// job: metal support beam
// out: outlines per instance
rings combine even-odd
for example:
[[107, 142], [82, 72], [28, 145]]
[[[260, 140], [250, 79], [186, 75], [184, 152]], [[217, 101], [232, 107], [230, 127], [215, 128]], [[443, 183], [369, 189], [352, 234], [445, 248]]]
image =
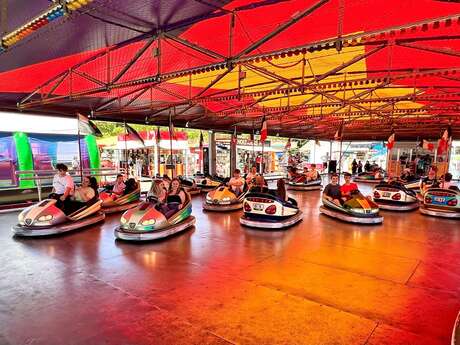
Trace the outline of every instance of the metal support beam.
[[215, 175], [216, 173], [216, 149], [215, 132], [213, 131], [208, 131], [208, 152], [209, 158], [208, 156], [209, 168], [209, 174], [211, 175]]

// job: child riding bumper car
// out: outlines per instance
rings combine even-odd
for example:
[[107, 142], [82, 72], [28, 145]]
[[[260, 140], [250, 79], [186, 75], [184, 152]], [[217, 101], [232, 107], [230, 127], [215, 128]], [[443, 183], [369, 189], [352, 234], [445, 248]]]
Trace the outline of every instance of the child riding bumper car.
[[105, 215], [101, 210], [101, 202], [96, 197], [85, 203], [76, 203], [75, 211], [67, 214], [60, 208], [56, 205], [57, 199], [47, 199], [29, 207], [22, 211], [18, 216], [18, 224], [11, 229], [16, 236], [44, 236], [64, 233], [70, 231], [91, 225], [104, 220]]
[[120, 222], [120, 226], [115, 229], [114, 234], [117, 239], [132, 241], [139, 241], [154, 240], [164, 238], [185, 230], [195, 224], [195, 217], [191, 216], [192, 211], [192, 207], [190, 195], [186, 194], [187, 195], [185, 203], [179, 208], [170, 208], [172, 211], [166, 211], [158, 203], [155, 198], [148, 198], [147, 202], [142, 202], [140, 205], [125, 212], [122, 216]]
[[125, 182], [125, 186], [122, 191], [115, 193], [113, 189], [108, 188], [99, 194], [102, 201], [102, 208], [103, 212], [108, 214], [112, 213], [121, 212], [125, 211], [138, 205], [140, 201], [140, 186], [134, 178], [130, 178]]
[[312, 164], [310, 172], [309, 170], [308, 172], [306, 167], [303, 174], [298, 174], [296, 167], [288, 167], [288, 173], [289, 179], [287, 183], [287, 189], [292, 190], [302, 191], [313, 190], [320, 190], [322, 187], [322, 180], [320, 175], [316, 169], [316, 165]]
[[331, 217], [348, 222], [362, 224], [378, 224], [383, 222], [383, 217], [379, 216], [379, 208], [377, 204], [362, 195], [359, 191], [356, 190], [351, 193], [350, 198], [342, 203], [337, 203], [332, 200], [330, 200], [323, 195], [323, 204], [320, 208], [320, 212]]
[[416, 196], [416, 191], [408, 189], [405, 185], [400, 182], [394, 181], [389, 182], [383, 182], [377, 185], [374, 189], [373, 194], [373, 198], [374, 202], [378, 205], [380, 209], [395, 211], [405, 211], [414, 210], [419, 207], [419, 203]]
[[362, 172], [364, 173], [360, 173], [354, 178], [354, 182], [368, 183], [375, 184], [381, 183], [384, 179], [383, 174], [379, 172]]
[[322, 187], [322, 180], [318, 173], [318, 175], [316, 179], [312, 180], [307, 179], [306, 175], [301, 175], [297, 177], [290, 179], [287, 183], [287, 189], [292, 190], [300, 191], [313, 190], [320, 190]]

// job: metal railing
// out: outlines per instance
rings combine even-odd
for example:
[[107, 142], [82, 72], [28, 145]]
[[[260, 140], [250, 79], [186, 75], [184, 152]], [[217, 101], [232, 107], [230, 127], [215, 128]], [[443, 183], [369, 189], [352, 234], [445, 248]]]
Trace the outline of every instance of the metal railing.
[[[56, 170], [24, 170], [20, 171], [15, 171], [15, 175], [18, 177], [19, 181], [35, 181], [37, 189], [39, 201], [43, 200], [42, 199], [42, 180], [52, 180], [56, 174]], [[85, 176], [104, 177], [106, 182], [108, 177], [126, 173], [126, 169], [122, 168], [119, 169], [115, 168], [101, 168], [93, 169], [89, 168], [87, 169], [83, 169], [69, 170], [68, 172], [70, 176], [75, 177]], [[33, 175], [31, 176], [22, 176], [24, 175]]]

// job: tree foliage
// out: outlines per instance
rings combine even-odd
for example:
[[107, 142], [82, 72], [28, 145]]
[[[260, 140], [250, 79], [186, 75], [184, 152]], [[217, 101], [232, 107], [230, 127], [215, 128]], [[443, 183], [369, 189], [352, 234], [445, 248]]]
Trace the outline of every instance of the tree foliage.
[[[102, 133], [104, 137], [115, 136], [124, 133], [124, 127], [122, 123], [109, 122], [105, 121], [93, 121]], [[176, 128], [177, 131], [184, 131], [187, 133], [188, 139], [189, 144], [194, 146], [199, 144], [200, 133], [201, 131], [196, 129], [192, 129], [186, 128], [187, 129], [180, 128]], [[132, 124], [128, 124], [137, 131], [157, 131], [157, 126], [150, 125]], [[207, 143], [208, 137], [207, 131], [202, 131], [204, 140]], [[161, 131], [166, 131], [169, 129], [167, 127], [163, 127], [159, 126]]]

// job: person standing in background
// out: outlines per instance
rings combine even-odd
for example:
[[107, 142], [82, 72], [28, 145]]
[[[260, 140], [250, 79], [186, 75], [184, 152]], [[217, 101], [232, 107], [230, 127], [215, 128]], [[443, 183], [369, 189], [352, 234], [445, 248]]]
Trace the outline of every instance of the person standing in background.
[[139, 154], [136, 158], [135, 162], [136, 174], [136, 175], [139, 179], [142, 175], [143, 160], [141, 156]]
[[356, 159], [353, 159], [352, 164], [352, 175], [356, 175], [358, 167], [358, 163], [357, 163]]

